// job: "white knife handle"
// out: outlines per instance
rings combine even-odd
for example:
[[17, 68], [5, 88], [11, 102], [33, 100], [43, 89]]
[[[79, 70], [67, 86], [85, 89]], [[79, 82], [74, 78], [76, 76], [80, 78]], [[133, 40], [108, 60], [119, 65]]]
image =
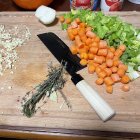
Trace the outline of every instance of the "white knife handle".
[[115, 115], [115, 111], [109, 106], [109, 104], [104, 101], [103, 98], [100, 97], [98, 93], [83, 80], [79, 82], [76, 85], [76, 86], [81, 93], [87, 100], [89, 103], [94, 109], [100, 118], [104, 121], [106, 121], [113, 117]]

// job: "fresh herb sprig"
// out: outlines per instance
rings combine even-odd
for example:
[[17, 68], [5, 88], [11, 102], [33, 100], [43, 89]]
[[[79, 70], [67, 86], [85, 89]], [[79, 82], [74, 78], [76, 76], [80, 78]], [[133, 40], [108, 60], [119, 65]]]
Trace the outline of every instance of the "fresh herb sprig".
[[[41, 101], [40, 100], [45, 98], [46, 96], [49, 97], [50, 97], [50, 95], [54, 92], [58, 90], [61, 90], [63, 88], [66, 81], [64, 78], [65, 68], [67, 66], [60, 65], [59, 67], [55, 67], [51, 64], [50, 63], [48, 70], [47, 80], [46, 80], [42, 83], [37, 86], [32, 90], [26, 93], [25, 97], [23, 97], [23, 102], [22, 104], [23, 108], [22, 110], [23, 114], [27, 116], [28, 117], [32, 117], [36, 112], [38, 108], [37, 107], [37, 103]], [[31, 93], [32, 93], [32, 97], [31, 98], [27, 100], [26, 97]]]

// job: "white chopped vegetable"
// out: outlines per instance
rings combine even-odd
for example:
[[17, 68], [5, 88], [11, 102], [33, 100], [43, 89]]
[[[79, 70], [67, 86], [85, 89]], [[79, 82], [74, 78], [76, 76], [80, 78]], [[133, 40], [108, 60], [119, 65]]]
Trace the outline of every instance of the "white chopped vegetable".
[[129, 78], [132, 80], [134, 80], [138, 78], [139, 76], [140, 78], [140, 74], [136, 71], [131, 71], [133, 72], [128, 73]]
[[15, 47], [21, 46], [25, 41], [29, 39], [31, 35], [29, 30], [27, 26], [23, 25], [13, 25], [15, 26], [6, 25], [8, 26], [0, 25], [0, 75], [3, 75], [3, 72], [7, 69], [12, 69], [14, 67], [14, 63], [18, 58], [18, 57], [17, 53], [15, 49], [17, 48]]
[[140, 32], [137, 36], [137, 39], [140, 40]]
[[51, 24], [55, 19], [56, 15], [56, 11], [53, 9], [49, 7], [43, 5], [41, 6], [36, 10], [35, 15], [43, 24]]

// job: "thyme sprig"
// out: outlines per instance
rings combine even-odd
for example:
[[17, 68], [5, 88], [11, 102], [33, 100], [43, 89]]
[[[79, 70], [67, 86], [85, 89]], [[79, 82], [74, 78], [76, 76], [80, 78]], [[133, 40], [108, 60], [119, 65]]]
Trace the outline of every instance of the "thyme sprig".
[[[54, 92], [58, 90], [61, 90], [63, 88], [66, 81], [64, 78], [65, 69], [66, 65], [62, 66], [64, 65], [57, 66], [59, 67], [54, 67], [51, 62], [50, 66], [49, 64], [47, 79], [42, 83], [38, 85], [32, 90], [26, 93], [25, 97], [23, 97], [23, 102], [22, 104], [23, 108], [22, 110], [23, 114], [27, 116], [28, 117], [32, 117], [36, 112], [38, 108], [37, 107], [37, 103], [40, 102], [41, 98], [43, 100], [46, 96], [49, 97], [50, 97], [50, 95]], [[32, 93], [32, 94], [31, 98], [27, 100], [26, 97], [29, 96], [30, 93]]]

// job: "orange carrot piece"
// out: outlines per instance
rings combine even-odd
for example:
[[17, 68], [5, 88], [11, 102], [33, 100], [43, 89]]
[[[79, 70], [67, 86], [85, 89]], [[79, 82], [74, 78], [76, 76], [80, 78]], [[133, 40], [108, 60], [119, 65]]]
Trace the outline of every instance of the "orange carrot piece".
[[93, 44], [92, 42], [90, 46], [93, 47], [98, 47], [98, 43], [97, 42], [93, 42]]
[[86, 45], [90, 45], [92, 42], [91, 38], [87, 38], [86, 43], [85, 41]]
[[103, 62], [102, 58], [99, 56], [95, 55], [94, 58], [94, 62], [100, 64], [104, 63]]
[[97, 74], [101, 72], [101, 68], [97, 66], [95, 70]]
[[117, 49], [114, 54], [115, 56], [119, 57], [123, 54], [122, 50], [118, 49]]
[[88, 72], [89, 74], [93, 74], [95, 71], [95, 66], [91, 64], [92, 65], [88, 64]]
[[81, 28], [85, 28], [87, 26], [86, 23], [82, 22], [79, 24], [80, 29]]
[[64, 16], [59, 16], [59, 20], [62, 24], [65, 20]]
[[121, 89], [125, 92], [128, 92], [130, 90], [130, 86], [128, 84], [124, 84]]
[[106, 48], [107, 46], [107, 42], [104, 40], [100, 40], [99, 44], [99, 48], [102, 49]]
[[125, 74], [125, 70], [120, 68], [118, 68], [117, 75], [118, 73], [119, 77], [123, 77]]
[[113, 59], [114, 55], [113, 52], [109, 51], [108, 50], [107, 58], [109, 59]]
[[107, 67], [112, 67], [113, 65], [113, 60], [111, 59], [107, 59], [106, 62]]
[[108, 50], [106, 49], [99, 49], [98, 51], [98, 55], [103, 56], [107, 56]]
[[78, 48], [78, 52], [79, 54], [83, 53], [87, 53], [87, 49], [83, 47], [84, 48]]
[[112, 73], [116, 73], [118, 69], [118, 68], [114, 66], [112, 67], [111, 68]]
[[98, 85], [102, 85], [104, 82], [103, 78], [99, 78], [94, 82]]
[[88, 57], [88, 54], [84, 52], [80, 54], [80, 58], [82, 59], [86, 59], [87, 61]]
[[106, 92], [110, 94], [112, 94], [113, 90], [113, 86], [106, 86]]
[[103, 71], [106, 67], [107, 67], [105, 62], [104, 64], [103, 62], [103, 64], [99, 66]]
[[87, 28], [86, 26], [86, 33], [88, 31], [92, 31], [92, 29], [89, 25]]
[[85, 30], [82, 28], [80, 28], [78, 32], [78, 35], [81, 37], [85, 35]]
[[111, 47], [109, 48], [112, 53], [114, 54], [115, 52], [115, 48], [113, 47]]
[[107, 76], [111, 76], [112, 72], [110, 68], [105, 68], [104, 70], [107, 74]]
[[72, 53], [73, 55], [74, 53], [74, 55], [78, 53], [77, 47], [73, 45], [73, 46], [70, 47], [70, 49]]
[[80, 62], [81, 65], [83, 66], [87, 65], [87, 60], [85, 59], [81, 59]]
[[66, 24], [70, 24], [71, 22], [71, 18], [66, 18], [65, 21]]
[[80, 37], [82, 42], [85, 43], [87, 39], [86, 35], [84, 35]]
[[[96, 68], [100, 65], [97, 63], [93, 63], [93, 64], [95, 67]], [[93, 60], [93, 62], [94, 62], [94, 61]]]
[[111, 77], [105, 77], [104, 79], [104, 83], [108, 86], [115, 84], [114, 83], [114, 82]]
[[94, 56], [92, 53], [88, 53], [88, 58], [91, 60], [93, 60]]
[[124, 75], [121, 79], [121, 83], [126, 84], [130, 82], [130, 78], [126, 75]]
[[75, 36], [71, 33], [73, 32], [68, 32], [68, 35], [69, 39], [73, 41], [75, 38]]
[[91, 38], [95, 38], [96, 36], [96, 34], [91, 31], [87, 31], [86, 34], [87, 37]]
[[77, 30], [76, 28], [72, 30], [72, 33], [75, 37], [78, 33], [78, 28]]
[[111, 77], [114, 82], [119, 82], [120, 80], [120, 78], [118, 74], [112, 74]]
[[91, 47], [89, 50], [90, 53], [95, 54], [98, 52], [98, 48], [96, 47]]
[[100, 38], [97, 36], [94, 40], [94, 41], [99, 43], [100, 42]]
[[114, 60], [113, 62], [113, 66], [118, 67], [119, 63], [119, 60]]
[[126, 50], [126, 46], [122, 44], [122, 46], [121, 44], [118, 48], [122, 51], [124, 52]]
[[80, 24], [81, 22], [80, 18], [76, 18], [75, 20], [77, 24]]
[[126, 71], [127, 71], [128, 67], [128, 66], [123, 64], [119, 64], [118, 68], [123, 69]]
[[75, 42], [76, 46], [81, 47], [79, 48], [83, 47], [83, 44], [79, 36], [77, 36], [79, 35], [75, 36]]
[[76, 21], [72, 21], [74, 22], [71, 22], [71, 27], [73, 28], [77, 28], [78, 26], [77, 22]]
[[98, 77], [103, 78], [103, 79], [107, 76], [106, 72], [102, 70], [102, 71], [98, 73]]

